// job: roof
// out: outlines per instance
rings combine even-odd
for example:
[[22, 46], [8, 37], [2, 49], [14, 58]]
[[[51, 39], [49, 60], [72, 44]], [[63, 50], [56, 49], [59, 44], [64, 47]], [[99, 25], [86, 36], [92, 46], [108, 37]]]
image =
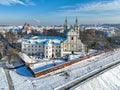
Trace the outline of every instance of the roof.
[[22, 40], [24, 41], [24, 43], [28, 44], [26, 43], [31, 44], [29, 43], [34, 44], [44, 44], [48, 43], [49, 40], [51, 40], [52, 44], [59, 44], [63, 41], [67, 39], [62, 37], [56, 36], [33, 36], [35, 37], [31, 37], [30, 39], [26, 39]]
[[69, 35], [77, 35], [77, 33], [72, 29], [66, 34]]
[[67, 35], [77, 35], [77, 34], [71, 26], [71, 29], [64, 30], [64, 33]]
[[56, 39], [60, 40], [64, 40], [67, 39], [62, 37], [56, 36], [33, 36], [35, 37], [31, 37], [31, 39]]
[[30, 58], [24, 53], [19, 52], [18, 54], [25, 63], [35, 63], [35, 61]]
[[[50, 43], [55, 44], [59, 44], [63, 41], [67, 39], [65, 38], [63, 38], [55, 36], [46, 36], [48, 37], [44, 36], [36, 36], [34, 37], [30, 38], [32, 39], [24, 39], [23, 42], [25, 44], [45, 44]], [[48, 41], [52, 40], [51, 41], [51, 42]]]
[[18, 28], [14, 29], [9, 29], [9, 32], [22, 32], [22, 29]]
[[67, 35], [67, 34], [70, 30], [71, 29], [67, 29], [63, 31], [65, 32], [64, 33]]

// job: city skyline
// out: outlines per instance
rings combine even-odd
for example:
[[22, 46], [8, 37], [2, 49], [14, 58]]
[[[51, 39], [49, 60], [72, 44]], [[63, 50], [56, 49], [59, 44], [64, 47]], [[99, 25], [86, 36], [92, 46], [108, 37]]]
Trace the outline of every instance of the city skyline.
[[79, 22], [79, 24], [92, 24], [115, 23], [120, 23], [119, 18], [120, 20], [120, 4], [119, 6], [120, 0], [81, 0], [0, 0], [0, 11], [2, 11], [0, 15], [0, 24], [5, 24], [18, 25], [22, 25], [26, 22], [32, 25], [56, 25], [60, 24], [60, 25], [64, 24], [64, 21], [67, 15], [68, 20], [68, 24], [74, 24], [77, 15]]

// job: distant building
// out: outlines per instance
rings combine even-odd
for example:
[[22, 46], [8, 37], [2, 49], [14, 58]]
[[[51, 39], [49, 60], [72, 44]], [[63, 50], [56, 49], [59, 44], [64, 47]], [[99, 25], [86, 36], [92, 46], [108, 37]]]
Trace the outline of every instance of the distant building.
[[23, 27], [23, 33], [27, 33], [28, 34], [32, 32], [29, 24], [25, 23]]
[[41, 57], [42, 58], [51, 58], [60, 57], [65, 55], [64, 53], [68, 52], [72, 53], [77, 52], [81, 52], [84, 56], [85, 52], [85, 48], [86, 49], [85, 45], [81, 42], [80, 37], [80, 29], [77, 18], [76, 18], [74, 27], [72, 29], [72, 26], [69, 30], [67, 22], [67, 17], [65, 20], [65, 26], [64, 24], [65, 29], [64, 32], [66, 36], [65, 38], [54, 36], [36, 36], [29, 39], [24, 39], [22, 43], [22, 46], [21, 51], [29, 55], [37, 55]]

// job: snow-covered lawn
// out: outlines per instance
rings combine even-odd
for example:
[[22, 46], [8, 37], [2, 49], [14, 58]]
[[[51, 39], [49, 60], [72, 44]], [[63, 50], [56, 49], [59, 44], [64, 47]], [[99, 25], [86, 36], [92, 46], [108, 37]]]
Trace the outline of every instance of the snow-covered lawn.
[[[51, 61], [45, 60], [43, 62], [43, 60], [40, 62], [35, 64], [31, 64], [31, 66], [30, 66], [33, 71], [35, 72], [39, 72], [47, 69], [50, 68], [54, 67], [54, 66], [66, 63], [66, 61], [64, 60], [59, 60], [55, 59], [57, 60], [49, 60]], [[79, 59], [80, 55], [69, 55], [69, 60], [67, 62], [74, 60], [79, 60], [80, 58]]]
[[2, 67], [0, 65], [0, 90], [9, 90], [7, 79], [4, 71]]
[[[118, 50], [117, 50], [113, 52], [109, 52], [101, 54], [102, 55], [95, 56], [80, 62], [64, 68], [50, 73], [37, 78], [33, 78], [21, 76], [16, 73], [17, 72], [11, 71], [10, 70], [10, 74], [12, 78], [13, 82], [15, 86], [15, 90], [23, 90], [21, 89], [28, 90], [53, 90], [53, 89], [65, 84], [71, 81], [88, 73], [96, 69], [102, 68], [102, 66], [104, 66], [113, 62], [115, 62], [120, 61], [120, 49]], [[110, 81], [106, 82], [107, 83]]]
[[29, 80], [31, 79], [20, 75], [13, 71], [9, 71], [10, 74], [12, 79], [15, 90], [34, 90], [32, 84], [31, 80]]
[[120, 65], [108, 71], [93, 79], [92, 79], [89, 81], [83, 84], [82, 84], [74, 89], [75, 90], [88, 90], [89, 87], [89, 90], [120, 90]]
[[42, 62], [31, 65], [31, 69], [35, 72], [37, 72], [50, 68], [54, 66], [55, 65], [53, 64], [58, 65], [65, 63], [65, 61], [61, 60], [54, 60], [50, 61]]

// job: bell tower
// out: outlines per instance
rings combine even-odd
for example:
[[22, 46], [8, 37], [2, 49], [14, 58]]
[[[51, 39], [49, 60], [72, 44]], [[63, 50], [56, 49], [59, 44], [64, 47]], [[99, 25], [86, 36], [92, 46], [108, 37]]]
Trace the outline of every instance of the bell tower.
[[68, 29], [68, 27], [67, 16], [65, 20], [65, 24], [64, 27], [66, 31]]
[[77, 17], [76, 16], [75, 22], [74, 29], [78, 35], [78, 38], [80, 38], [80, 26], [79, 26]]
[[79, 26], [77, 17], [76, 16], [75, 25], [74, 26], [75, 30], [79, 30]]

